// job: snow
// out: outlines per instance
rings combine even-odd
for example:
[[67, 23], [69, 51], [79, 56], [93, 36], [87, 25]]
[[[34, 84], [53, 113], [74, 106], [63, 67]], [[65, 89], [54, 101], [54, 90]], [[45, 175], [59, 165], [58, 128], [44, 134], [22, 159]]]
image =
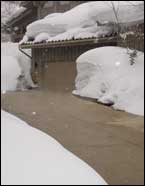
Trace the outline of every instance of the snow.
[[[30, 74], [31, 62], [29, 58], [23, 54], [18, 50], [18, 43], [13, 43], [9, 42], [7, 43], [1, 43], [1, 68], [2, 66], [1, 73], [1, 91], [10, 91], [18, 89], [22, 89], [20, 90], [30, 87], [35, 87], [34, 83], [32, 81]], [[30, 55], [30, 51], [26, 51], [29, 52]], [[21, 76], [21, 80], [20, 82], [20, 78]]]
[[36, 115], [36, 112], [32, 112], [32, 115]]
[[[48, 41], [66, 40], [74, 38], [100, 37], [107, 34], [108, 35], [115, 31], [114, 25], [109, 25], [109, 23], [116, 23], [117, 20], [113, 11], [111, 1], [96, 1], [92, 2], [84, 3], [64, 13], [57, 13], [48, 15], [44, 19], [38, 20], [32, 23], [27, 26], [27, 30], [25, 36], [27, 36], [28, 40], [34, 38], [34, 42], [37, 42], [37, 36], [42, 33], [48, 34], [50, 38], [46, 39]], [[118, 19], [121, 24], [144, 20], [144, 7], [141, 3], [141, 1], [135, 2], [129, 1], [131, 2], [119, 1], [113, 1], [115, 8], [118, 12]], [[102, 24], [101, 26], [97, 23], [99, 22]], [[42, 41], [44, 39], [42, 36]], [[41, 39], [38, 40], [41, 41]]]
[[[144, 53], [138, 51], [135, 60], [135, 64], [131, 65], [130, 57], [128, 53], [127, 49], [118, 47], [101, 47], [89, 51], [81, 55], [77, 60], [77, 66], [76, 89], [72, 92], [75, 94], [83, 97], [87, 97], [96, 99], [100, 102], [106, 104], [113, 105], [114, 109], [127, 111], [127, 112], [139, 115], [144, 115]], [[134, 51], [130, 50], [130, 54]]]
[[38, 130], [31, 127], [21, 120], [12, 115], [9, 114], [4, 111], [1, 111], [1, 148], [1, 177], [2, 179], [1, 184], [4, 185], [107, 185], [103, 178], [91, 168], [84, 162], [68, 151], [55, 140], [51, 137]]
[[44, 19], [48, 19], [53, 17], [54, 19], [54, 17], [62, 15], [62, 13], [54, 13], [50, 14], [44, 17]]
[[49, 38], [49, 37], [48, 33], [41, 33], [37, 35], [35, 39], [35, 42], [39, 42], [48, 40]]
[[16, 90], [17, 86], [17, 78], [20, 76], [21, 72], [20, 66], [18, 64], [16, 58], [15, 58], [12, 56], [1, 56], [1, 91], [2, 89], [4, 93], [6, 91], [9, 90], [13, 91]]
[[29, 38], [28, 39], [27, 35], [24, 35], [23, 39], [18, 43], [20, 44], [28, 42]]
[[[6, 33], [6, 29], [5, 31], [6, 27], [5, 27], [8, 20], [13, 18], [13, 14], [14, 14], [21, 9], [23, 8], [21, 7], [20, 9], [19, 4], [19, 2], [13, 1], [9, 2], [11, 1], [1, 1], [1, 42], [7, 41], [11, 41], [11, 39], [10, 34]], [[11, 31], [8, 28], [7, 29], [7, 30]]]

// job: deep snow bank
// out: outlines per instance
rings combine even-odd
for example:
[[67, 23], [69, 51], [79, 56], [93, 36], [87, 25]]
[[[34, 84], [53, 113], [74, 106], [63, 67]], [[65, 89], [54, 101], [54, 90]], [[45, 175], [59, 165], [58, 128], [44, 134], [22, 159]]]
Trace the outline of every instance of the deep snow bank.
[[72, 154], [62, 147], [59, 143], [49, 136], [40, 131], [29, 126], [24, 122], [17, 118], [1, 110], [1, 117], [2, 115], [1, 124], [1, 156], [2, 160], [1, 171], [2, 185], [78, 185], [106, 185], [105, 181], [91, 168], [85, 163]]
[[[114, 109], [124, 110], [131, 113], [142, 115], [144, 115], [144, 53], [138, 52], [135, 60], [135, 64], [131, 66], [130, 58], [128, 54], [127, 49], [118, 47], [102, 47], [95, 49], [91, 50], [80, 56], [77, 60], [77, 69], [78, 73], [76, 79], [76, 89], [73, 93], [80, 96], [93, 98], [98, 100], [99, 102], [107, 104], [113, 104]], [[132, 53], [131, 49], [129, 53]]]
[[[1, 73], [1, 91], [14, 90], [18, 89], [16, 88], [23, 89], [30, 87], [35, 87], [35, 86], [32, 81], [30, 74], [31, 62], [29, 58], [23, 54], [18, 50], [18, 45], [17, 43], [13, 43], [7, 42], [9, 43], [1, 43], [1, 68], [2, 66]], [[20, 78], [20, 74], [21, 76], [21, 81]], [[26, 51], [29, 52], [30, 54], [30, 51]]]
[[[22, 42], [25, 42], [30, 39], [35, 39], [34, 43], [35, 42], [46, 40], [50, 41], [61, 40], [76, 38], [98, 37], [109, 34], [115, 31], [114, 25], [99, 26], [98, 21], [102, 23], [112, 22], [115, 23], [117, 22], [115, 15], [113, 11], [113, 7], [111, 1], [97, 1], [95, 2], [90, 2], [82, 4], [64, 13], [51, 14], [47, 16], [43, 19], [36, 21], [28, 25], [26, 34]], [[136, 21], [144, 20], [144, 7], [141, 2], [137, 2], [113, 1], [114, 8], [118, 11], [118, 21], [121, 23], [128, 23]], [[136, 6], [133, 5], [135, 2]]]

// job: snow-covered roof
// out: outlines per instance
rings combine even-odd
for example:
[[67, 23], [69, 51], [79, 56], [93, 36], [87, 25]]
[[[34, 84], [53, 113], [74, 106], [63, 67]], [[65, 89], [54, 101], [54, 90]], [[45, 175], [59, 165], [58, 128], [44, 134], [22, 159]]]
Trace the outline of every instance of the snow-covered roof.
[[17, 14], [17, 10], [19, 13], [19, 8], [21, 11], [21, 7], [20, 9], [19, 4], [8, 1], [1, 1], [1, 23], [5, 24], [9, 19], [13, 18], [13, 14], [14, 16], [16, 12]]
[[10, 17], [5, 21], [8, 23], [15, 19], [25, 12], [26, 10], [26, 8], [24, 7], [19, 7], [19, 9], [17, 9], [17, 11], [12, 14], [11, 17]]
[[[82, 39], [87, 38], [107, 36], [115, 33], [117, 28], [115, 26], [118, 22], [121, 24], [129, 24], [133, 22], [138, 22], [144, 19], [144, 7], [141, 3], [136, 1], [132, 4], [133, 3], [128, 3], [124, 1], [114, 1], [112, 6], [112, 1], [93, 1], [95, 2], [90, 2], [82, 4], [64, 13], [60, 13], [49, 15], [42, 19], [34, 22], [27, 26], [27, 31], [25, 35], [25, 39], [21, 42], [26, 42], [30, 40], [34, 40], [34, 43], [45, 41], [47, 42], [68, 40], [75, 39]], [[113, 11], [113, 6], [117, 12], [117, 19]]]
[[47, 41], [35, 42], [31, 41], [19, 43], [20, 47], [24, 49], [31, 48], [38, 48], [36, 47], [40, 48], [43, 47], [41, 48], [50, 47], [54, 47], [58, 46], [59, 47], [66, 46], [64, 47], [68, 46], [72, 46], [85, 45], [99, 43], [97, 44], [101, 43], [102, 44], [107, 42], [112, 43], [112, 42], [116, 43], [117, 39], [116, 40], [116, 36], [106, 36], [101, 38], [91, 37], [85, 38], [71, 39], [63, 40], [51, 41]]

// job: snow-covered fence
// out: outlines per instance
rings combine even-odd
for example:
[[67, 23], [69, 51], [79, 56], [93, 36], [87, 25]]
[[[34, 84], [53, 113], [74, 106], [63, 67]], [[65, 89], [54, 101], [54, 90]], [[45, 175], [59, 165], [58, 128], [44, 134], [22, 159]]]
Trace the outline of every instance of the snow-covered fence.
[[118, 44], [120, 46], [127, 48], [134, 49], [144, 52], [144, 35], [143, 35], [139, 37], [133, 36], [134, 35], [129, 35], [124, 39], [126, 40], [120, 40]]

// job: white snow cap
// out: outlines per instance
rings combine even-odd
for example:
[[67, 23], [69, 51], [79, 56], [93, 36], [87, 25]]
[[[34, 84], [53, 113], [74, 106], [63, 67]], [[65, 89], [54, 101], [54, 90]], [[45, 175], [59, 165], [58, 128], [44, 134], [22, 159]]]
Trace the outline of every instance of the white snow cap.
[[103, 178], [84, 162], [68, 151], [55, 140], [51, 137], [38, 130], [33, 128], [29, 126], [24, 122], [17, 118], [1, 110], [1, 117], [2, 115], [1, 124], [1, 164], [1, 177], [2, 179], [1, 184], [4, 185], [107, 185]]
[[41, 33], [37, 35], [34, 42], [39, 42], [48, 40], [50, 36], [49, 35], [48, 33]]
[[[64, 13], [61, 13], [51, 14], [47, 16], [43, 19], [36, 21], [27, 26], [27, 30], [26, 34], [28, 38], [33, 38], [35, 39], [39, 34], [43, 33], [47, 33], [50, 37], [47, 41], [65, 40], [75, 38], [76, 38], [99, 37], [104, 34], [104, 26], [100, 26], [96, 23], [99, 21], [100, 23], [117, 22], [117, 20], [114, 13], [112, 9], [113, 9], [112, 2], [115, 8], [118, 12], [118, 19], [120, 23], [128, 23], [137, 21], [144, 20], [144, 7], [141, 3], [141, 1], [137, 2], [127, 1], [129, 2], [122, 1], [93, 1], [95, 2], [90, 2], [82, 4]], [[112, 30], [108, 29], [110, 28], [105, 27], [105, 34], [109, 34]], [[43, 37], [42, 40], [43, 42]]]

